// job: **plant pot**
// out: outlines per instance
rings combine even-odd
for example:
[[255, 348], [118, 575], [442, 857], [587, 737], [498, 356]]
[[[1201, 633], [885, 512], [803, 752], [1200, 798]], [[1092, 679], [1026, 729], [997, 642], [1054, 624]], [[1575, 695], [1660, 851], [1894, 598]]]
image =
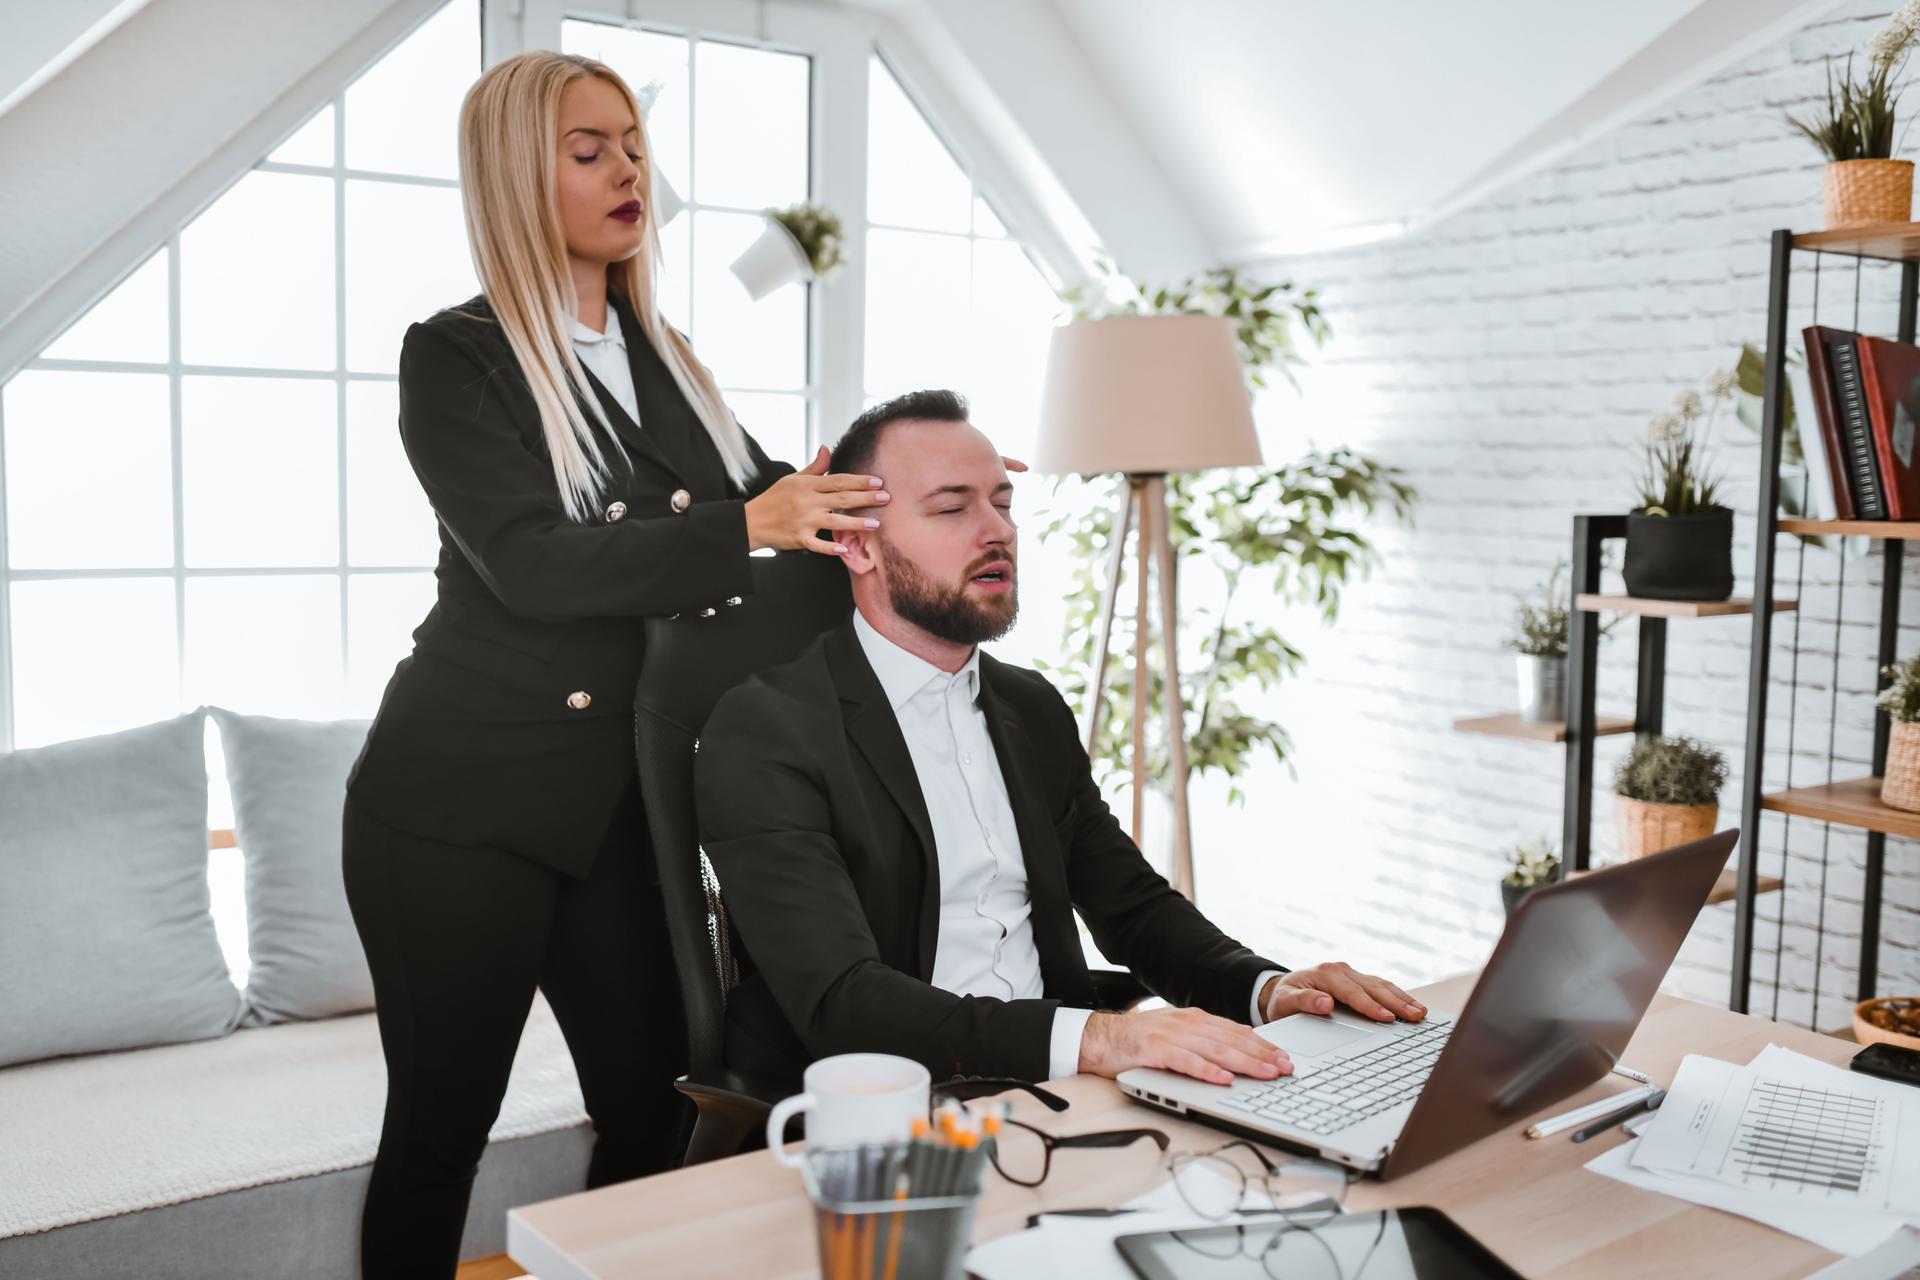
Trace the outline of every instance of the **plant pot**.
[[1565, 721], [1565, 658], [1517, 654], [1516, 667], [1521, 719], [1545, 723]]
[[1920, 722], [1896, 721], [1891, 722], [1888, 753], [1881, 790], [1881, 800], [1888, 806], [1910, 812], [1920, 812]]
[[1500, 883], [1501, 895], [1506, 915], [1511, 916], [1525, 896], [1544, 885], [1515, 885], [1503, 879]]
[[1694, 806], [1653, 803], [1616, 795], [1616, 829], [1622, 858], [1635, 859], [1711, 835], [1718, 815], [1717, 802]]
[[1856, 1041], [1861, 1044], [1883, 1043], [1909, 1049], [1920, 1050], [1920, 1035], [1906, 1034], [1880, 1027], [1872, 1022], [1865, 1016], [1870, 1009], [1887, 1006], [1920, 1007], [1920, 1000], [1912, 997], [1891, 997], [1864, 1001], [1856, 1006], [1853, 1019], [1853, 1030]]
[[795, 236], [780, 222], [768, 216], [760, 236], [732, 263], [731, 270], [747, 289], [751, 298], [756, 301], [788, 283], [810, 279], [812, 274], [810, 262]]
[[1729, 508], [1717, 508], [1673, 517], [1630, 513], [1623, 568], [1626, 589], [1631, 596], [1668, 600], [1711, 601], [1727, 600], [1733, 589], [1732, 551], [1733, 515]]
[[1829, 163], [1824, 170], [1824, 216], [1826, 229], [1881, 223], [1906, 223], [1911, 217], [1913, 161], [1884, 159], [1862, 159]]

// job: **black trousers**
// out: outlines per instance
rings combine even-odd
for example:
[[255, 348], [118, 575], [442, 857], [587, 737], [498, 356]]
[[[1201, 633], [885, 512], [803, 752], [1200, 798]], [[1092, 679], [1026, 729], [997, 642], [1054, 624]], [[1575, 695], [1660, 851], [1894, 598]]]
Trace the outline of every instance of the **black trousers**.
[[622, 802], [585, 877], [573, 878], [499, 849], [441, 844], [385, 825], [347, 799], [343, 824], [343, 868], [347, 897], [371, 971], [389, 1086], [383, 1128], [364, 1210], [360, 1247], [364, 1280], [453, 1278], [474, 1178], [499, 1108], [536, 987], [544, 992], [571, 1052], [595, 1135], [587, 1186], [593, 1188], [672, 1168], [683, 1151], [694, 1112], [672, 1083], [685, 1069], [685, 1030], [637, 779]]

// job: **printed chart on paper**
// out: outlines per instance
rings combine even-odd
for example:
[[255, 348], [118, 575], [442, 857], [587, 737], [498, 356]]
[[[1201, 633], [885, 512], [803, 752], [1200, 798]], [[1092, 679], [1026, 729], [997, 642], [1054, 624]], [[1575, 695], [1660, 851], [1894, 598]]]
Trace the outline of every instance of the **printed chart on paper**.
[[1902, 1209], [1917, 1199], [1915, 1189], [1906, 1185], [1914, 1169], [1916, 1125], [1920, 1115], [1912, 1105], [1871, 1086], [1861, 1087], [1847, 1072], [1815, 1065], [1818, 1074], [1769, 1072], [1691, 1056], [1684, 1061], [1655, 1124], [1645, 1131], [1631, 1162], [1645, 1169], [1711, 1180], [1726, 1186], [1839, 1207]]

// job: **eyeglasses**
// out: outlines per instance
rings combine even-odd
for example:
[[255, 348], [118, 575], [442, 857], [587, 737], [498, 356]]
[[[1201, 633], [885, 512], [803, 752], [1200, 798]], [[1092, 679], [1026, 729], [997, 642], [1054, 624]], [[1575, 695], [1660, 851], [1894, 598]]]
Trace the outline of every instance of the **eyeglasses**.
[[991, 1162], [998, 1173], [1008, 1181], [1024, 1187], [1038, 1187], [1049, 1174], [1055, 1150], [1126, 1148], [1142, 1140], [1152, 1141], [1164, 1154], [1170, 1142], [1165, 1132], [1148, 1128], [1120, 1129], [1069, 1135], [1054, 1135], [1008, 1117], [1003, 1121], [989, 1148]]
[[[1311, 1229], [1293, 1230], [1288, 1223], [1263, 1216], [1253, 1221], [1235, 1223], [1232, 1227], [1218, 1226], [1170, 1231], [1167, 1235], [1179, 1246], [1215, 1262], [1244, 1257], [1256, 1260], [1269, 1280], [1295, 1280], [1304, 1275], [1320, 1275], [1344, 1278], [1346, 1273], [1331, 1244], [1316, 1231]], [[1378, 1235], [1355, 1274], [1364, 1276], [1366, 1265], [1379, 1242]]]
[[[1272, 1213], [1286, 1226], [1313, 1229], [1341, 1213], [1347, 1191], [1356, 1174], [1332, 1164], [1300, 1161], [1277, 1163], [1251, 1142], [1238, 1140], [1206, 1152], [1176, 1151], [1166, 1162], [1178, 1193], [1193, 1212], [1212, 1220], [1223, 1220], [1241, 1212]], [[1252, 1175], [1228, 1153], [1249, 1152], [1260, 1167]], [[1262, 1205], [1245, 1208], [1248, 1190], [1265, 1193], [1273, 1208]]]
[[943, 1098], [950, 1098], [964, 1105], [967, 1101], [989, 1096], [1010, 1090], [1024, 1091], [1038, 1100], [1050, 1110], [1057, 1113], [1070, 1109], [1068, 1101], [1056, 1094], [1031, 1082], [1015, 1078], [971, 1076], [957, 1078], [933, 1085], [930, 1090], [930, 1102]]

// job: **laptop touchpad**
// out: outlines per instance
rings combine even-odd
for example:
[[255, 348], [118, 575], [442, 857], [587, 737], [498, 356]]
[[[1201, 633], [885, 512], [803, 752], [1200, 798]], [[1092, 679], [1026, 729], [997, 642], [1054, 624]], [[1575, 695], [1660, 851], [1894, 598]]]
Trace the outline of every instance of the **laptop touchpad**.
[[1272, 1026], [1265, 1037], [1292, 1056], [1313, 1057], [1331, 1053], [1373, 1035], [1372, 1031], [1364, 1027], [1357, 1027], [1310, 1015], [1293, 1015]]

